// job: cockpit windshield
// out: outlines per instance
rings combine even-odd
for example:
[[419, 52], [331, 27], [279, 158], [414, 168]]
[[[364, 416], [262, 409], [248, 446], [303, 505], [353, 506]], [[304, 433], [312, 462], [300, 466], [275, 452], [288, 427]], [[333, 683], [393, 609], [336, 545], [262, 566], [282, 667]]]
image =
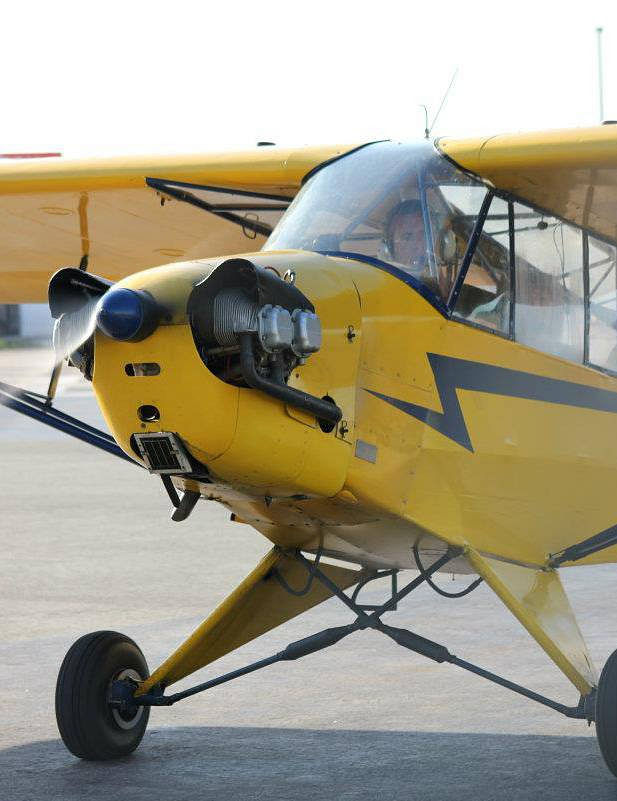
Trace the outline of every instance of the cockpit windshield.
[[319, 169], [300, 191], [264, 246], [266, 250], [299, 249], [379, 260], [423, 285], [442, 300], [447, 301], [457, 275], [487, 189], [437, 153], [430, 142], [410, 145], [392, 142], [380, 142], [363, 147]]

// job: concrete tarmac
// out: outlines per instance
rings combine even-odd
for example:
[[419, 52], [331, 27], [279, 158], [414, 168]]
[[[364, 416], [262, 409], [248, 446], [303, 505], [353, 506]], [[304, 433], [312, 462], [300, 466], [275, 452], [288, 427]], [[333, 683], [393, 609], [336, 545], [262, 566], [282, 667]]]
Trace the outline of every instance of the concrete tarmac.
[[[21, 801], [245, 799], [476, 801], [499, 799], [558, 801], [616, 799], [617, 782], [603, 765], [593, 729], [448, 665], [438, 665], [408, 652], [373, 631], [358, 632], [332, 648], [298, 661], [275, 665], [168, 708], [154, 709], [142, 744], [134, 756], [117, 762], [95, 764], [78, 761], [63, 747], [55, 726], [53, 699], [57, 671], [68, 646], [85, 632], [102, 629], [120, 630], [139, 642], [153, 670], [253, 567], [270, 545], [249, 526], [230, 522], [224, 508], [201, 501], [188, 522], [171, 523], [169, 503], [159, 481], [142, 470], [0, 407], [0, 662], [1, 668], [0, 801]], [[486, 586], [482, 585], [471, 595], [457, 601], [443, 599], [422, 586], [387, 620], [445, 644], [453, 653], [563, 702], [576, 704], [576, 692]], [[617, 614], [614, 607], [615, 566], [564, 569], [563, 578], [598, 668], [617, 646]], [[178, 684], [178, 689], [274, 653], [293, 640], [326, 627], [350, 622], [350, 612], [332, 599]], [[0, 380], [18, 381], [42, 392], [48, 356], [38, 351], [0, 351]], [[61, 383], [59, 407], [102, 424], [87, 386], [73, 370]], [[377, 602], [383, 595], [378, 587], [366, 591], [365, 600]]]

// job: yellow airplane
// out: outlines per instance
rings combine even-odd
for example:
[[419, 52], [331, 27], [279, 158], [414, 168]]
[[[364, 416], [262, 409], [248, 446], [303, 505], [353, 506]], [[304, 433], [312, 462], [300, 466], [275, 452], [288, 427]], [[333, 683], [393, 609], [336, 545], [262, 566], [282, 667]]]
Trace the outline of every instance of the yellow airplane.
[[[611, 502], [617, 458], [613, 433], [617, 420], [617, 126], [584, 129], [410, 144], [390, 141], [288, 150], [264, 146], [247, 153], [167, 158], [13, 162], [0, 165], [0, 303], [42, 301], [48, 287], [56, 350], [90, 380], [113, 438], [62, 413], [52, 404], [60, 366], [54, 369], [47, 398], [2, 383], [0, 393], [4, 404], [142, 466], [163, 480], [179, 522], [191, 514], [200, 498], [216, 501], [271, 540], [272, 550], [228, 597], [151, 675], [138, 645], [118, 632], [85, 634], [67, 652], [58, 677], [55, 708], [61, 736], [73, 755], [96, 760], [126, 756], [142, 741], [150, 707], [167, 705], [273, 663], [301, 658], [366, 627], [378, 630], [412, 652], [461, 667], [570, 717], [594, 722], [607, 767], [617, 776], [617, 651], [598, 678], [560, 580], [559, 568], [617, 561], [617, 519]], [[444, 646], [381, 619], [425, 581], [440, 593], [461, 596], [485, 581], [574, 685], [580, 700], [571, 706], [544, 697], [455, 656]], [[309, 635], [269, 658], [170, 695], [169, 686], [333, 595], [353, 613], [350, 624]], [[365, 583], [380, 577], [392, 582], [388, 599], [378, 606], [360, 602]], [[438, 570], [470, 575], [463, 591], [448, 594], [434, 577]], [[398, 571], [419, 571], [402, 587]]]

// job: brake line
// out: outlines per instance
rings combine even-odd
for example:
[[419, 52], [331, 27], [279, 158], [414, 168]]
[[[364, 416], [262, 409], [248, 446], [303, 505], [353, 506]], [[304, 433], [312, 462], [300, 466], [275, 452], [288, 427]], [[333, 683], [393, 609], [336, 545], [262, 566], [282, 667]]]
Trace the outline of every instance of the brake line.
[[484, 578], [480, 577], [474, 581], [464, 589], [457, 592], [449, 592], [440, 588], [435, 583], [427, 573], [420, 559], [419, 552], [417, 544], [414, 544], [412, 548], [415, 561], [420, 574], [431, 588], [438, 594], [447, 598], [460, 598], [470, 593], [482, 583], [483, 579]]

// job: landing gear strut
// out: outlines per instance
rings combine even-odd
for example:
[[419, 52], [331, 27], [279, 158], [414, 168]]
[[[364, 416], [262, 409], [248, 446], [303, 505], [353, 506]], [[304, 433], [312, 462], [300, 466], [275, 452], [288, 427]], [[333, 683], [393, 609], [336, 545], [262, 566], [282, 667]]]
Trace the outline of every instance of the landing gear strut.
[[[99, 632], [82, 637], [68, 652], [60, 672], [56, 701], [58, 723], [63, 740], [72, 753], [86, 759], [107, 759], [128, 754], [138, 746], [146, 727], [149, 707], [170, 705], [191, 696], [281, 661], [295, 660], [333, 645], [351, 633], [369, 628], [379, 631], [403, 647], [440, 663], [448, 662], [548, 707], [568, 717], [595, 720], [595, 690], [582, 698], [577, 706], [570, 707], [543, 696], [453, 655], [443, 646], [408, 630], [387, 625], [381, 621], [382, 614], [394, 610], [400, 601], [451, 560], [461, 553], [453, 547], [399, 591], [394, 582], [392, 596], [380, 606], [357, 604], [358, 589], [350, 597], [320, 569], [318, 560], [310, 561], [298, 550], [292, 554], [306, 569], [309, 576], [320, 581], [356, 615], [356, 620], [348, 625], [327, 629], [294, 642], [276, 654], [178, 693], [165, 696], [163, 687], [157, 686], [148, 692], [139, 694], [139, 682], [148, 675], [145, 660], [135, 644], [122, 635], [111, 632]], [[609, 660], [602, 675], [598, 696], [599, 741], [609, 768], [617, 775], [617, 651]], [[386, 571], [371, 578], [391, 576], [393, 571]]]

